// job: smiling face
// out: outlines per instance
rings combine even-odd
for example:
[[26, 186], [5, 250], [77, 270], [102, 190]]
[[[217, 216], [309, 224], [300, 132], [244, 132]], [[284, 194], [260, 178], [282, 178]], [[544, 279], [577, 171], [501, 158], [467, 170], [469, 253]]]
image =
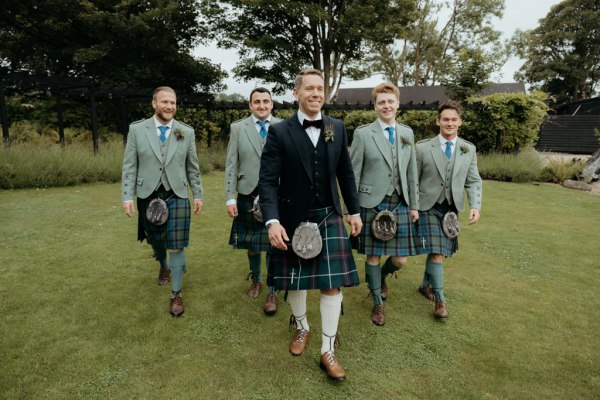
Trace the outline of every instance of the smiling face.
[[261, 121], [265, 121], [270, 114], [273, 108], [272, 98], [268, 92], [260, 93], [262, 92], [253, 92], [249, 105], [249, 107], [255, 117]]
[[157, 120], [163, 124], [166, 124], [173, 119], [176, 113], [176, 97], [175, 93], [170, 91], [165, 90], [161, 90], [154, 94], [154, 98], [152, 101], [152, 106], [154, 109]]
[[440, 128], [440, 134], [447, 140], [452, 140], [457, 136], [459, 127], [462, 125], [462, 120], [459, 114], [456, 110], [452, 109], [445, 109], [440, 113], [438, 118], [436, 118], [436, 123]]
[[307, 74], [302, 76], [302, 80], [300, 85], [294, 88], [294, 96], [298, 101], [300, 110], [311, 119], [314, 119], [319, 113], [324, 103], [324, 82], [322, 78], [315, 74]]
[[397, 109], [398, 111], [399, 104], [398, 100], [395, 94], [391, 93], [378, 93], [375, 102], [375, 110], [382, 121], [388, 125], [392, 125], [395, 120]]

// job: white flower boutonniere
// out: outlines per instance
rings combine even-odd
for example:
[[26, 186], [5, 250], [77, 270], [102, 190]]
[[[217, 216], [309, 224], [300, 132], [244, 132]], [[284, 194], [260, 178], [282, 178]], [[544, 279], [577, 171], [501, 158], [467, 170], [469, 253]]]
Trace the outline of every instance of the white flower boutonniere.
[[402, 147], [403, 149], [406, 146], [411, 146], [411, 143], [407, 137], [401, 136], [400, 139], [401, 139]]
[[465, 145], [462, 145], [460, 146], [461, 154], [465, 154], [469, 152], [469, 147]]
[[335, 137], [334, 126], [334, 125], [330, 123], [331, 124], [327, 124], [324, 129], [324, 138], [325, 142], [333, 141]]
[[184, 135], [181, 129], [176, 129], [174, 132], [175, 136], [178, 141], [182, 140], [184, 137]]

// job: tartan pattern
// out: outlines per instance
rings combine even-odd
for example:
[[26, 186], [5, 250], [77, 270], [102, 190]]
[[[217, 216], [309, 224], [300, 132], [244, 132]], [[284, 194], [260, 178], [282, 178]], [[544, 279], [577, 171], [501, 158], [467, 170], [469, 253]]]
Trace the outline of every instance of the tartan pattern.
[[[321, 209], [310, 210], [308, 220], [312, 222], [320, 223], [327, 216], [325, 221], [319, 227], [323, 241], [323, 248], [320, 254], [313, 259], [305, 260], [297, 256], [293, 251], [290, 243], [286, 252], [272, 247], [269, 265], [269, 286], [274, 286], [278, 290], [293, 290], [326, 289], [355, 286], [359, 285], [359, 276], [352, 253], [349, 239], [342, 218], [335, 212], [333, 206]], [[288, 232], [290, 239], [293, 232]], [[331, 215], [326, 215], [333, 211]]]
[[[360, 234], [354, 242], [354, 246], [360, 254], [375, 255], [381, 256], [385, 255], [392, 256], [410, 256], [417, 255], [418, 237], [416, 225], [412, 223], [410, 213], [409, 207], [400, 201], [400, 197], [396, 191], [393, 195], [385, 197], [381, 203], [375, 208], [360, 208], [360, 215], [363, 222], [363, 227]], [[397, 229], [396, 236], [388, 241], [383, 241], [376, 238], [372, 235], [372, 223], [377, 213], [384, 210], [388, 210], [393, 211], [397, 219]]]
[[[175, 249], [187, 247], [189, 243], [190, 218], [191, 214], [189, 199], [176, 197], [172, 191], [158, 190], [146, 199], [137, 198], [138, 212], [138, 240], [142, 241], [146, 239], [150, 245], [161, 245], [169, 249]], [[169, 211], [169, 217], [166, 223], [160, 226], [155, 225], [148, 222], [145, 216], [147, 207], [150, 201], [155, 197], [159, 197], [166, 201]]]
[[232, 225], [229, 242], [235, 249], [247, 249], [253, 251], [269, 251], [270, 245], [267, 230], [263, 223], [256, 221], [251, 210], [253, 206], [254, 197], [250, 195], [246, 195], [238, 194], [237, 200], [238, 216], [234, 218]]
[[453, 253], [458, 250], [458, 237], [452, 239], [447, 237], [443, 232], [442, 223], [443, 218], [446, 212], [451, 211], [457, 212], [455, 208], [448, 206], [446, 202], [442, 204], [436, 203], [432, 208], [426, 211], [420, 211], [419, 225], [419, 233], [418, 254], [441, 254], [447, 257], [451, 257]]

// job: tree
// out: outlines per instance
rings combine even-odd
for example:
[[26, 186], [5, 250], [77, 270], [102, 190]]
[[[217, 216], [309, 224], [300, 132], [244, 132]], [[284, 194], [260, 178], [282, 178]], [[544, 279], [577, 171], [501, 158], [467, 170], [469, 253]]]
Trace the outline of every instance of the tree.
[[132, 0], [128, 1], [112, 0], [54, 0], [38, 1], [14, 0], [6, 3], [0, 16], [0, 64], [5, 72], [26, 71], [36, 74], [93, 79], [96, 83], [152, 88], [161, 84], [168, 84], [183, 92], [218, 90], [222, 89], [221, 80], [226, 73], [206, 59], [195, 59], [191, 54], [191, 49], [202, 32], [197, 23], [198, 13], [196, 0]]
[[477, 94], [489, 84], [488, 79], [492, 72], [492, 65], [486, 61], [486, 56], [481, 49], [461, 49], [454, 57], [456, 60], [448, 71], [448, 77], [441, 80], [442, 85], [446, 87], [446, 93], [451, 99], [463, 101], [470, 97]]
[[550, 8], [550, 12], [540, 20], [540, 25], [532, 31], [519, 32], [516, 40], [520, 45], [520, 56], [527, 60], [514, 78], [523, 80], [555, 97], [556, 102], [575, 101], [588, 98], [598, 94], [597, 84], [600, 78], [600, 5], [596, 0], [566, 0]]
[[311, 67], [323, 71], [325, 82], [326, 102], [334, 99], [342, 79], [346, 76], [358, 77], [364, 73], [362, 62], [373, 46], [391, 43], [408, 22], [414, 0], [382, 1], [378, 0], [222, 0], [201, 0], [206, 30], [221, 48], [237, 49], [240, 58], [234, 72], [244, 80], [258, 79], [276, 84], [273, 90], [277, 95], [292, 87], [295, 74], [303, 68]]
[[[456, 63], [466, 63], [465, 55], [477, 56], [478, 72], [486, 72], [487, 76], [479, 79], [486, 81], [492, 72], [500, 68], [506, 62], [508, 51], [508, 43], [501, 43], [500, 33], [492, 28], [492, 17], [501, 17], [504, 9], [504, 0], [416, 0], [416, 7], [412, 19], [412, 23], [394, 43], [380, 46], [371, 61], [372, 74], [381, 74], [387, 79], [401, 86], [416, 85], [434, 85], [443, 81], [459, 81], [461, 70], [454, 67]], [[445, 19], [441, 20], [440, 15], [448, 15]]]

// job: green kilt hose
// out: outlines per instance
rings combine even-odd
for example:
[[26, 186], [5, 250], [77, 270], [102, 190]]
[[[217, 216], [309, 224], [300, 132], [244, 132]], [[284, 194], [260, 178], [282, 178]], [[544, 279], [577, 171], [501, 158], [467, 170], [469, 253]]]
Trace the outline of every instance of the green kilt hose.
[[449, 206], [446, 201], [441, 204], [437, 203], [430, 209], [426, 211], [420, 211], [420, 215], [418, 223], [419, 229], [419, 235], [418, 254], [441, 254], [447, 257], [451, 257], [453, 253], [458, 250], [458, 242], [457, 237], [453, 238], [448, 238], [443, 231], [442, 222], [444, 215], [449, 211], [453, 211], [458, 214], [457, 209], [453, 206]]
[[268, 251], [270, 246], [267, 230], [263, 223], [255, 220], [252, 210], [255, 196], [238, 194], [237, 202], [238, 216], [234, 218], [231, 230], [229, 242], [235, 249], [247, 249], [253, 251]]
[[[311, 259], [306, 260], [296, 256], [289, 242], [287, 252], [272, 247], [269, 265], [269, 285], [274, 286], [279, 290], [329, 289], [343, 287], [357, 286], [359, 282], [358, 273], [351, 250], [351, 245], [341, 216], [334, 212], [333, 206], [321, 209], [310, 210], [308, 218], [310, 222], [320, 223], [319, 228], [323, 243], [322, 251], [319, 255]], [[291, 240], [293, 232], [287, 232]]]
[[[190, 217], [191, 215], [189, 199], [176, 197], [173, 192], [159, 189], [146, 199], [137, 198], [138, 214], [138, 240], [142, 241], [146, 239], [150, 245], [162, 245], [168, 249], [177, 249], [187, 247], [189, 243]], [[169, 216], [167, 221], [162, 225], [156, 225], [148, 222], [146, 218], [146, 210], [151, 200], [158, 197], [166, 201], [169, 211]]]
[[[409, 207], [401, 202], [400, 197], [396, 192], [393, 195], [385, 197], [381, 203], [375, 208], [367, 208], [361, 207], [360, 211], [360, 215], [363, 225], [361, 232], [354, 242], [356, 250], [361, 254], [384, 256], [411, 256], [419, 254], [417, 249], [418, 243], [418, 236], [415, 224], [412, 222]], [[374, 237], [372, 231], [372, 223], [377, 213], [384, 210], [392, 211], [395, 215], [397, 220], [397, 231], [395, 237], [387, 241], [380, 240]]]

